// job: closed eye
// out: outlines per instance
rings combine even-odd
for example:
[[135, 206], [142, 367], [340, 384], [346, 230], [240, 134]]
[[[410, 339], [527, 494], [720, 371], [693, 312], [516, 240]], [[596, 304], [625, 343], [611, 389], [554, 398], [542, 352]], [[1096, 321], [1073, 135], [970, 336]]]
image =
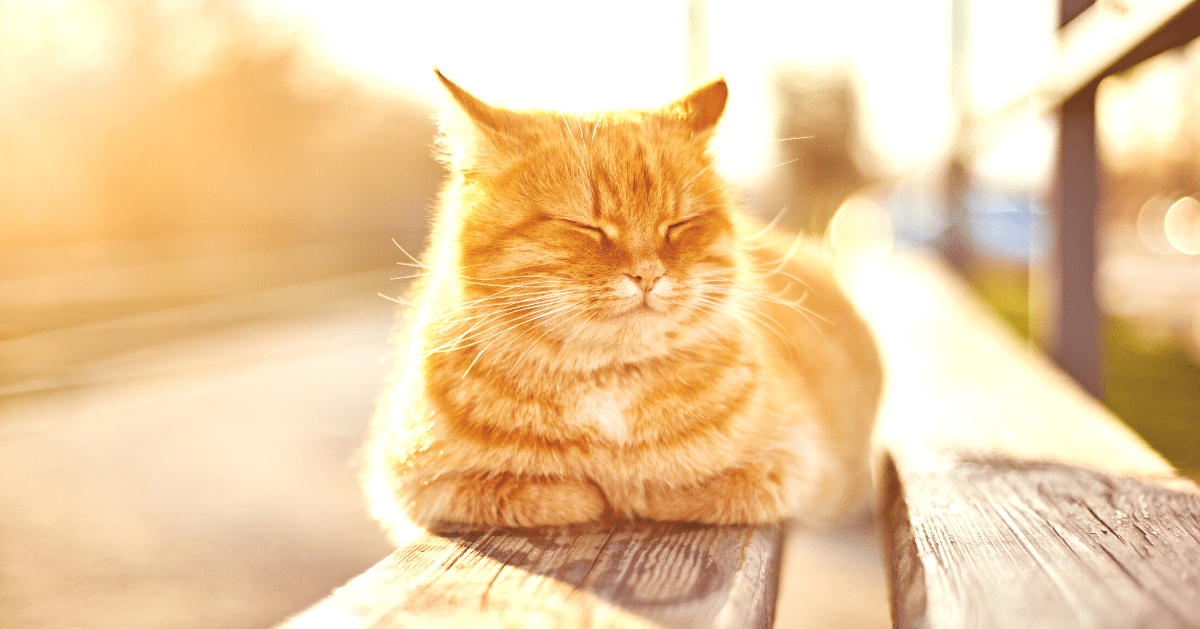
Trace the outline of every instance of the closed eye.
[[566, 219], [558, 219], [563, 223], [576, 230], [587, 234], [597, 239], [601, 243], [609, 237], [606, 231], [600, 227]]
[[672, 240], [672, 239], [678, 236], [679, 232], [687, 226], [691, 219], [686, 219], [669, 225], [667, 226], [665, 233], [665, 239], [669, 244]]

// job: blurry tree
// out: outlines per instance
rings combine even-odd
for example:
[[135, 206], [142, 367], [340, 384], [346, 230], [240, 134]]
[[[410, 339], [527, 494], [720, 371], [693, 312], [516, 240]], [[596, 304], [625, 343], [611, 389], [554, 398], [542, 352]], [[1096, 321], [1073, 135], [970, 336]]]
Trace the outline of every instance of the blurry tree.
[[441, 176], [429, 153], [433, 130], [428, 107], [369, 88], [335, 72], [306, 49], [299, 34], [239, 4], [214, 0], [79, 0], [35, 6], [21, 0], [0, 0], [0, 205], [0, 246], [102, 238], [152, 237], [202, 233], [243, 232], [316, 240], [371, 232], [418, 243], [426, 209]]

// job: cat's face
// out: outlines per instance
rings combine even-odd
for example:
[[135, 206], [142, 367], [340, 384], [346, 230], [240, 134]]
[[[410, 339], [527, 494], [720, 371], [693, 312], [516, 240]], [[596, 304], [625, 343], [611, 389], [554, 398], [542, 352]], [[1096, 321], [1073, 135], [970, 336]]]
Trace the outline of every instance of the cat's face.
[[668, 340], [679, 325], [721, 315], [733, 281], [736, 254], [728, 199], [706, 153], [708, 127], [700, 129], [687, 116], [669, 112], [649, 112], [587, 119], [543, 112], [517, 113], [491, 109], [508, 117], [489, 136], [476, 139], [474, 162], [464, 169], [459, 221], [460, 269], [473, 280], [463, 284], [467, 298], [507, 309], [506, 317], [556, 338], [578, 340], [624, 339], [645, 342]]

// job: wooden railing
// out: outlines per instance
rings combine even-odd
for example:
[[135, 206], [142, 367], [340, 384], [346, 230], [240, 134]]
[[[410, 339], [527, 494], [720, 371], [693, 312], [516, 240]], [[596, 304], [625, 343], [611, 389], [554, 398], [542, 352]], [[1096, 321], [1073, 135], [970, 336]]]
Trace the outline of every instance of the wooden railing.
[[896, 627], [1200, 627], [1200, 491], [1076, 384], [977, 307], [965, 287], [934, 261], [917, 257], [899, 257], [853, 282], [858, 305], [870, 320], [881, 343], [889, 380], [878, 436], [877, 485]]
[[[1200, 36], [1200, 1], [1187, 0], [1060, 0], [1061, 24], [1058, 53], [1029, 90], [993, 112], [972, 111], [968, 104], [960, 103], [961, 130], [948, 173], [949, 207], [961, 209], [965, 207], [967, 163], [978, 153], [1004, 136], [1015, 121], [1056, 111], [1060, 129], [1055, 173], [1049, 196], [1053, 224], [1051, 261], [1048, 273], [1051, 317], [1047, 323], [1050, 355], [1069, 374], [1095, 396], [1101, 393], [1098, 310], [1095, 289], [1096, 283], [1098, 219], [1100, 207], [1100, 170], [1097, 159], [1095, 99], [1100, 81], [1174, 47], [1180, 47]], [[945, 249], [952, 258], [962, 260], [964, 256], [960, 233], [952, 232]], [[951, 217], [952, 228], [962, 220]]]

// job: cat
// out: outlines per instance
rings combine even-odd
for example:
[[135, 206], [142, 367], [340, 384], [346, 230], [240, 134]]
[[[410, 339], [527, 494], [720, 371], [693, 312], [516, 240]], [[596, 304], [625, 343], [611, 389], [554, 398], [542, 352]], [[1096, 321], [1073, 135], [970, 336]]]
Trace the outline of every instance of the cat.
[[429, 525], [446, 522], [519, 527], [633, 519], [725, 524], [770, 522], [790, 517], [814, 524], [826, 523], [861, 503], [869, 487], [867, 455], [883, 375], [872, 336], [832, 277], [799, 242], [751, 220], [737, 207], [728, 184], [716, 174], [709, 141], [726, 105], [728, 85], [720, 79], [661, 109], [580, 115], [507, 109], [486, 104], [434, 70], [454, 104], [442, 118], [439, 145], [450, 173], [399, 337], [399, 361], [377, 404], [362, 477], [373, 514], [390, 531], [402, 522]]

